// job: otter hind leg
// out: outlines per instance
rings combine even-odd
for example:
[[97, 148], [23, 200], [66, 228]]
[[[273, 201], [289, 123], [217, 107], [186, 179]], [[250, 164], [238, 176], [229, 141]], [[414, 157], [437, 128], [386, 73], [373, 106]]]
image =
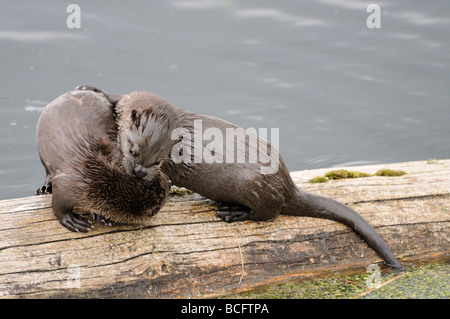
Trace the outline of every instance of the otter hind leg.
[[88, 220], [83, 217], [78, 215], [73, 212], [73, 207], [75, 206], [73, 203], [70, 192], [65, 191], [58, 188], [58, 186], [53, 183], [52, 208], [53, 212], [59, 221], [61, 225], [73, 232], [87, 232], [93, 229], [92, 223]]
[[283, 198], [273, 198], [273, 202], [263, 202], [265, 203], [258, 202], [258, 205], [253, 205], [251, 204], [248, 206], [236, 204], [226, 205], [228, 204], [223, 204], [216, 209], [216, 216], [227, 222], [242, 221], [246, 220], [263, 221], [269, 220], [274, 218], [281, 213], [282, 207]]
[[254, 218], [254, 214], [251, 210], [251, 209], [245, 206], [241, 205], [237, 205], [221, 204], [216, 210], [216, 216], [220, 218], [224, 221], [227, 222], [231, 222], [249, 220], [253, 220]]

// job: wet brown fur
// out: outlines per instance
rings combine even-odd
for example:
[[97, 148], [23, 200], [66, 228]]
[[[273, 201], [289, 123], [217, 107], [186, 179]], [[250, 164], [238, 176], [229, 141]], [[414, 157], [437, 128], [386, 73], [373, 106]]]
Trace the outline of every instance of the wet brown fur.
[[[171, 134], [180, 124], [176, 113], [173, 108], [168, 102], [154, 94], [142, 92], [133, 92], [123, 96], [118, 103], [116, 108], [117, 116], [121, 119], [118, 123], [118, 140], [123, 156], [123, 164], [128, 174], [132, 175], [137, 171], [145, 172], [146, 176], [154, 176], [158, 171], [170, 151], [177, 141], [171, 140]], [[154, 152], [147, 152], [150, 147]]]
[[53, 211], [63, 226], [73, 231], [87, 231], [91, 229], [90, 222], [73, 213], [74, 208], [99, 215], [109, 221], [120, 223], [136, 223], [156, 214], [166, 201], [169, 193], [169, 179], [161, 172], [154, 175], [152, 179], [140, 179], [127, 175], [122, 165], [122, 156], [116, 142], [117, 126], [112, 111], [112, 106], [102, 93], [77, 90], [64, 94], [46, 106], [40, 117], [37, 128], [37, 138], [39, 154], [47, 173], [45, 185], [36, 193], [53, 193], [52, 204]]
[[[138, 150], [139, 156], [133, 161], [123, 161], [128, 173], [136, 169], [150, 172], [157, 166], [170, 178], [175, 185], [185, 187], [215, 201], [245, 206], [237, 209], [233, 207], [217, 212], [217, 216], [228, 222], [250, 219], [255, 220], [268, 220], [282, 214], [329, 219], [343, 223], [355, 231], [392, 267], [401, 269], [402, 267], [385, 242], [372, 226], [351, 208], [332, 199], [305, 192], [298, 188], [292, 180], [287, 168], [278, 152], [271, 152], [270, 157], [276, 156], [279, 160], [279, 165], [274, 173], [261, 175], [261, 168], [267, 166], [260, 161], [251, 164], [247, 155], [245, 163], [211, 163], [190, 161], [176, 164], [169, 158], [173, 136], [157, 123], [149, 124], [136, 120], [136, 115], [145, 113], [146, 119], [153, 114], [158, 117], [164, 117], [176, 127], [180, 126], [194, 136], [194, 121], [201, 121], [203, 133], [208, 128], [219, 129], [225, 137], [227, 128], [238, 129], [238, 126], [218, 118], [186, 111], [172, 106], [167, 102], [153, 94], [142, 92], [136, 92], [125, 96], [118, 104], [119, 135], [121, 142], [121, 150], [125, 157], [129, 151]], [[155, 154], [165, 159], [164, 164], [155, 165]], [[146, 139], [156, 133], [157, 139]], [[203, 140], [203, 149], [210, 141]], [[259, 136], [258, 141], [265, 142]], [[269, 142], [267, 146], [272, 150]]]

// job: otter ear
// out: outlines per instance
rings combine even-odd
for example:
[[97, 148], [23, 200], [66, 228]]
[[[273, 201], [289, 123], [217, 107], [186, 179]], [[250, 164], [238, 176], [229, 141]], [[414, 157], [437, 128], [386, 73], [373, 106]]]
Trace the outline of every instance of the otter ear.
[[135, 110], [134, 108], [131, 112], [131, 117], [132, 121], [136, 121], [138, 117], [137, 112], [136, 108]]

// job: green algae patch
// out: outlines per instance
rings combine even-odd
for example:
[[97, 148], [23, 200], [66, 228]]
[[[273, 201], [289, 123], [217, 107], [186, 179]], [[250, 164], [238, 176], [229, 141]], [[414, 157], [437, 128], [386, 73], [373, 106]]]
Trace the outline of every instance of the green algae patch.
[[442, 263], [433, 263], [408, 267], [405, 272], [398, 272], [394, 271], [384, 272], [380, 274], [378, 288], [373, 287], [374, 279], [374, 273], [369, 272], [350, 275], [330, 275], [322, 278], [310, 279], [305, 279], [301, 281], [289, 282], [271, 285], [262, 290], [229, 296], [229, 298], [254, 299], [343, 299], [363, 298], [365, 299], [394, 298], [398, 299], [431, 298], [450, 299], [450, 265], [446, 262]]
[[194, 192], [190, 190], [183, 187], [179, 187], [174, 185], [172, 187], [171, 185], [170, 192], [168, 192], [172, 195], [177, 195], [179, 196], [191, 194]]
[[342, 179], [349, 178], [356, 178], [367, 177], [371, 176], [370, 174], [361, 172], [344, 170], [335, 170], [329, 172], [325, 174], [325, 177], [329, 179], [330, 180]]
[[420, 266], [415, 266], [408, 270], [399, 278], [390, 282], [389, 283], [362, 296], [362, 298], [375, 298], [416, 299], [450, 299], [450, 266], [447, 262], [443, 264], [427, 264]]
[[309, 180], [309, 183], [324, 183], [330, 180], [348, 179], [355, 178], [359, 178], [375, 176], [383, 176], [387, 177], [396, 176], [402, 176], [408, 173], [401, 170], [381, 169], [377, 171], [374, 175], [367, 173], [362, 172], [345, 170], [341, 169], [342, 170], [334, 170], [329, 172], [322, 176], [315, 177]]
[[398, 170], [384, 169], [380, 169], [374, 174], [377, 176], [402, 176], [408, 173], [404, 172], [406, 171]]
[[309, 180], [310, 183], [323, 183], [328, 182], [328, 178], [320, 176], [316, 177], [315, 177]]
[[369, 177], [373, 175], [367, 173], [354, 171], [342, 170], [334, 170], [327, 173], [322, 177], [320, 176], [313, 178], [308, 181], [311, 183], [324, 183], [329, 181], [330, 180], [346, 179], [351, 178], [356, 178]]

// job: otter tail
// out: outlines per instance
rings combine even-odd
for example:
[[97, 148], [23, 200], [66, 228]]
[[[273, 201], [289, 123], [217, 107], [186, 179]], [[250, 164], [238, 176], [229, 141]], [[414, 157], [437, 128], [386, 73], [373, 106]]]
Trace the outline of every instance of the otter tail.
[[297, 188], [297, 197], [283, 209], [283, 214], [301, 216], [312, 217], [333, 220], [339, 222], [349, 227], [363, 238], [378, 255], [384, 259], [386, 264], [391, 267], [400, 270], [404, 269], [385, 242], [372, 226], [359, 214], [349, 207], [332, 199], [309, 193], [303, 192]]

